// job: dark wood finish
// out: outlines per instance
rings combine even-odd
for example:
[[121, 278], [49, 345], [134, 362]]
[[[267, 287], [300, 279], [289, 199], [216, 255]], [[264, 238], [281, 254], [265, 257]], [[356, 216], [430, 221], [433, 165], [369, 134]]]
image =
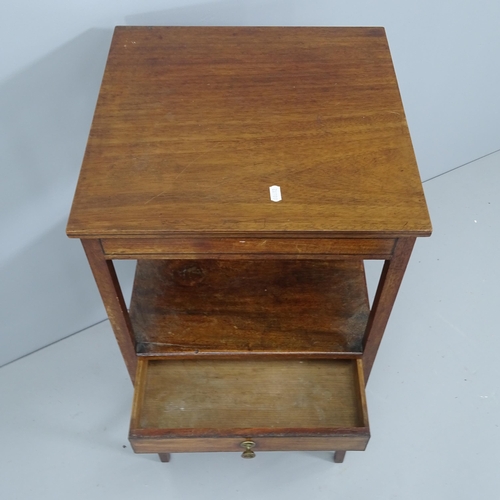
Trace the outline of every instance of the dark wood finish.
[[[430, 235], [430, 222], [384, 30], [380, 28], [166, 27], [119, 27], [115, 30], [67, 230], [72, 237], [91, 238], [114, 236], [221, 235], [247, 236], [273, 234], [283, 237], [367, 235], [382, 237]], [[281, 186], [282, 202], [270, 202], [270, 185]]]
[[385, 262], [370, 314], [370, 318], [367, 327], [364, 340], [363, 355], [363, 361], [365, 373], [365, 380], [367, 382], [391, 312], [405, 272], [415, 242], [415, 238], [402, 238], [397, 241], [392, 259]]
[[191, 260], [144, 260], [138, 262], [131, 304], [130, 315], [136, 337], [138, 353], [147, 355], [234, 356], [258, 355], [312, 357], [332, 357], [361, 355], [363, 337], [369, 314], [369, 306], [363, 265], [362, 261], [317, 261], [261, 260], [257, 261]]
[[158, 454], [161, 462], [166, 463], [170, 462], [171, 457], [170, 453], [160, 453]]
[[106, 239], [102, 242], [104, 251], [108, 259], [132, 258], [163, 259], [173, 259], [177, 258], [188, 259], [206, 258], [221, 259], [314, 259], [328, 260], [333, 259], [391, 259], [395, 239], [373, 239], [353, 238], [331, 239], [303, 238], [268, 238], [205, 238], [148, 238], [128, 238]]
[[[130, 438], [136, 452], [158, 452], [162, 461], [177, 451], [242, 451], [241, 441], [253, 440], [259, 450], [335, 450], [334, 462], [342, 462], [346, 450], [363, 450], [369, 437], [364, 384], [369, 375], [416, 237], [431, 234], [431, 226], [384, 30], [380, 28], [118, 27], [114, 35], [67, 228], [68, 236], [81, 238], [128, 370], [132, 380], [139, 362]], [[111, 259], [139, 259], [129, 318]], [[369, 313], [361, 259], [382, 259], [386, 261], [372, 309]], [[269, 186], [280, 185], [283, 199], [275, 204], [269, 196]], [[175, 426], [162, 420], [177, 403]], [[192, 420], [178, 404], [186, 396]], [[214, 398], [214, 414], [201, 404]], [[244, 415], [261, 415], [254, 423]], [[251, 378], [241, 373], [253, 366]], [[305, 377], [293, 377], [303, 368]], [[351, 367], [341, 376], [339, 367]], [[245, 413], [245, 405], [257, 413]], [[279, 416], [282, 423], [269, 423]], [[331, 397], [319, 397], [333, 390]]]
[[257, 443], [253, 450], [330, 449], [340, 446], [344, 449], [364, 449], [369, 439], [369, 430], [366, 404], [358, 395], [364, 391], [363, 381], [359, 379], [361, 360], [232, 360], [163, 361], [143, 357], [139, 362], [139, 367], [130, 433], [130, 439], [134, 450], [142, 452], [162, 452], [168, 445], [170, 451], [206, 451], [213, 448], [234, 451], [247, 438]]
[[119, 347], [127, 368], [130, 378], [134, 381], [137, 362], [136, 352], [136, 344], [132, 327], [114, 267], [112, 262], [105, 259], [99, 240], [82, 240], [84, 249], [104, 304]]
[[339, 450], [334, 452], [333, 459], [334, 463], [343, 463], [345, 458], [346, 452], [345, 450]]

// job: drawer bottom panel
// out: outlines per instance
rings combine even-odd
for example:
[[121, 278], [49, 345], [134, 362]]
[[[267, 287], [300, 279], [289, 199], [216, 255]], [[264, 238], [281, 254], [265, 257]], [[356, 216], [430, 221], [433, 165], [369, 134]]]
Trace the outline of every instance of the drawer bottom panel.
[[134, 450], [139, 453], [196, 452], [215, 451], [241, 451], [241, 443], [248, 440], [254, 443], [253, 451], [304, 450], [364, 450], [369, 440], [369, 430], [361, 360], [254, 360], [180, 360], [149, 358], [140, 358], [136, 381], [136, 387], [129, 439]]

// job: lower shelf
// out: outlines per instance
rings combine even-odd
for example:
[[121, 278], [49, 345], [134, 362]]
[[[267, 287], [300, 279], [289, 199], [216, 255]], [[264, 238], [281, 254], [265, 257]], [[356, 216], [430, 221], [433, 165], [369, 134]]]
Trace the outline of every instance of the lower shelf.
[[363, 261], [353, 261], [221, 260], [138, 260], [130, 311], [130, 316], [137, 342], [138, 354], [146, 356], [163, 356], [200, 358], [204, 356], [235, 357], [259, 356], [309, 358], [342, 357], [351, 358], [361, 356], [363, 340], [369, 314], [369, 308]]
[[129, 439], [135, 452], [150, 453], [219, 451], [242, 451], [242, 443], [250, 440], [253, 444], [253, 451], [290, 450], [364, 450], [369, 440], [369, 430], [361, 360], [299, 360], [293, 359], [199, 360], [160, 359], [143, 357], [139, 359], [139, 363]]

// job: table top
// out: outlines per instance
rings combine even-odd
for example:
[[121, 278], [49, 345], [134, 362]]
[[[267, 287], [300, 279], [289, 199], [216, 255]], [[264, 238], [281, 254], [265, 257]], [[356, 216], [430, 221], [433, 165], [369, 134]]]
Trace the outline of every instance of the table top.
[[[384, 28], [117, 27], [113, 38], [67, 229], [68, 236], [84, 238], [195, 235], [281, 236], [340, 237], [354, 235], [381, 237], [430, 235], [431, 226]], [[281, 201], [271, 201], [270, 186], [280, 187]]]

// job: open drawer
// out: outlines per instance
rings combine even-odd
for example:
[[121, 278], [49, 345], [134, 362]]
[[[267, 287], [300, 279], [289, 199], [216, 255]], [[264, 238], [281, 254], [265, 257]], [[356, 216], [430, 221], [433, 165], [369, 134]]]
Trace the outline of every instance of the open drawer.
[[278, 450], [364, 450], [369, 440], [369, 429], [364, 388], [362, 360], [330, 359], [319, 360], [275, 359], [212, 359], [186, 360], [143, 357], [139, 361], [129, 438], [135, 453], [199, 452], [210, 451], [240, 451], [244, 448], [252, 448], [252, 452]]

